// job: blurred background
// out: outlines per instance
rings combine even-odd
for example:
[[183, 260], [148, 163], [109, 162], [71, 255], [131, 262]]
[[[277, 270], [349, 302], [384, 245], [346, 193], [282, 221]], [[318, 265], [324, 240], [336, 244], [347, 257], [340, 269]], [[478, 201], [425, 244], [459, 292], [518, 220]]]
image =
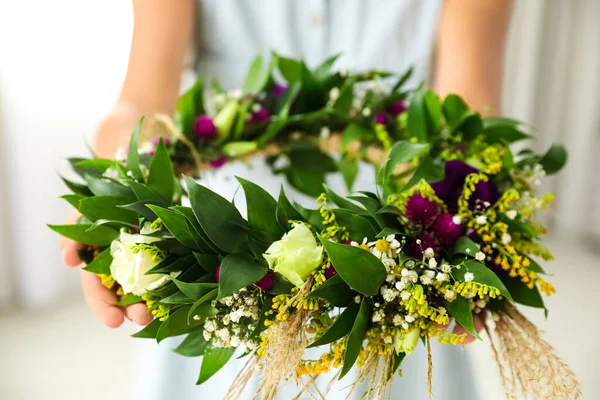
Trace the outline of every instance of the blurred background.
[[[125, 399], [131, 376], [133, 339], [126, 335], [136, 329], [132, 326], [112, 331], [100, 325], [87, 310], [80, 291], [78, 272], [63, 267], [56, 236], [44, 224], [62, 222], [70, 211], [67, 203], [57, 198], [66, 191], [56, 174], [66, 156], [87, 155], [85, 141], [115, 102], [126, 70], [132, 27], [131, 2], [120, 0], [89, 2], [66, 0], [19, 2], [1, 0], [0, 5], [0, 394], [2, 399]], [[562, 174], [547, 181], [547, 187], [557, 194], [550, 220], [553, 236], [547, 241], [558, 260], [545, 266], [552, 274], [559, 293], [548, 300], [549, 320], [529, 309], [526, 313], [547, 332], [547, 339], [572, 366], [583, 384], [584, 399], [600, 399], [600, 383], [596, 377], [600, 362], [600, 344], [596, 338], [600, 325], [600, 312], [592, 303], [600, 275], [600, 145], [600, 0], [516, 0], [507, 50], [503, 113], [537, 126], [540, 150], [559, 140], [569, 149], [570, 162]], [[503, 398], [491, 353], [486, 343], [477, 343], [466, 351], [474, 365], [481, 399]]]

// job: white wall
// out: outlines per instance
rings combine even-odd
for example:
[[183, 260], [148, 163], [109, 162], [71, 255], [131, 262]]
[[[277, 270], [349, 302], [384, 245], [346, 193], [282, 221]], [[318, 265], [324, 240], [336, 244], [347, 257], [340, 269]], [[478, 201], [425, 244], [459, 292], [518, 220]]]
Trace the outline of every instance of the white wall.
[[[132, 28], [131, 2], [122, 0], [86, 1], [71, 0], [0, 1], [0, 176], [1, 210], [5, 213], [0, 215], [0, 276], [4, 277], [7, 270], [12, 272], [13, 281], [10, 285], [20, 301], [28, 306], [45, 306], [52, 300], [64, 298], [64, 292], [77, 290], [78, 274], [63, 267], [58, 250], [58, 236], [43, 225], [47, 223], [61, 223], [69, 213], [69, 206], [57, 197], [67, 192], [55, 173], [66, 156], [85, 155], [84, 137], [92, 134], [96, 125], [113, 104], [125, 72]], [[0, 281], [0, 294], [5, 293], [7, 280], [3, 277]]]

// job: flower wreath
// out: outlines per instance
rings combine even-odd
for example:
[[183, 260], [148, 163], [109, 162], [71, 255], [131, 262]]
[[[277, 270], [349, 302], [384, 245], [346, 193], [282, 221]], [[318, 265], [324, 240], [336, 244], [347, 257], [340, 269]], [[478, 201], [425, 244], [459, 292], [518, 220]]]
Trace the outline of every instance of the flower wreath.
[[[544, 175], [556, 173], [566, 162], [566, 151], [555, 144], [543, 155], [526, 149], [514, 155], [509, 144], [531, 137], [518, 121], [504, 118], [483, 118], [455, 94], [442, 100], [434, 93], [421, 90], [400, 91], [410, 75], [408, 71], [391, 89], [382, 82], [393, 75], [379, 70], [357, 74], [331, 71], [335, 56], [313, 70], [300, 61], [275, 55], [264, 69], [260, 56], [253, 62], [242, 91], [226, 93], [213, 82], [210, 107], [204, 102], [204, 85], [199, 81], [179, 99], [174, 119], [161, 115], [154, 117], [173, 135], [140, 144], [141, 121], [133, 134], [128, 151], [116, 159], [70, 159], [82, 182], [64, 180], [74, 194], [62, 196], [82, 214], [76, 225], [49, 225], [56, 232], [88, 246], [79, 253], [87, 265], [84, 269], [99, 275], [104, 285], [121, 296], [118, 306], [144, 302], [156, 319], [133, 337], [157, 339], [188, 335], [174, 351], [188, 357], [203, 356], [198, 385], [212, 377], [240, 348], [249, 360], [233, 383], [226, 398], [237, 399], [255, 370], [260, 371], [261, 384], [256, 396], [275, 399], [282, 377], [296, 381], [301, 391], [308, 391], [319, 374], [335, 370], [341, 379], [355, 364], [359, 369], [357, 382], [368, 380], [367, 398], [384, 398], [402, 361], [421, 342], [427, 347], [429, 367], [428, 380], [431, 392], [432, 362], [430, 340], [457, 345], [467, 336], [450, 332], [446, 326], [453, 320], [478, 339], [473, 315], [483, 320], [508, 394], [521, 399], [529, 396], [580, 397], [579, 385], [572, 372], [514, 305], [521, 304], [546, 310], [540, 292], [555, 293], [537, 259], [551, 260], [553, 256], [538, 240], [547, 229], [535, 220], [535, 213], [553, 200], [551, 194], [539, 195], [537, 188]], [[266, 154], [270, 165], [298, 190], [317, 197], [318, 209], [307, 209], [290, 201], [282, 188], [277, 200], [256, 184], [238, 177], [248, 205], [245, 219], [232, 203], [187, 176], [230, 160], [250, 157], [257, 153]], [[377, 193], [359, 192], [343, 198], [324, 184], [326, 173], [340, 171], [351, 189], [361, 159], [377, 163]], [[317, 360], [304, 359], [305, 349], [316, 346], [323, 352]], [[332, 150], [342, 153], [338, 162], [329, 154]], [[183, 195], [189, 198], [190, 207], [180, 205]], [[286, 83], [276, 82], [275, 71]]]

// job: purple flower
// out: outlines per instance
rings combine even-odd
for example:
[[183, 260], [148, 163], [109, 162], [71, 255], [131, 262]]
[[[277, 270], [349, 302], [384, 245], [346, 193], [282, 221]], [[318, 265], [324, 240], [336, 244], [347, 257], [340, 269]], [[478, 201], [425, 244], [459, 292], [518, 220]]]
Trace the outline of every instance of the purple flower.
[[[154, 146], [156, 146], [159, 144], [161, 137], [159, 136], [155, 136], [151, 141]], [[162, 137], [164, 143], [166, 147], [169, 147], [171, 144], [171, 139], [168, 137]]]
[[395, 117], [407, 110], [407, 108], [404, 102], [402, 101], [397, 101], [393, 103], [387, 108], [388, 112]]
[[268, 268], [266, 275], [257, 282], [254, 284], [263, 291], [267, 291], [272, 288], [273, 284], [273, 278], [274, 274], [272, 270]]
[[[455, 160], [446, 162], [445, 169], [445, 175], [444, 180], [430, 184], [438, 197], [447, 205], [449, 212], [456, 213], [458, 209], [458, 200], [462, 193], [465, 180], [469, 174], [478, 173], [479, 171], [463, 162], [464, 161]], [[473, 210], [477, 201], [493, 204], [499, 199], [499, 192], [497, 186], [491, 181], [480, 182], [476, 185], [476, 189], [470, 199], [470, 206]]]
[[385, 125], [386, 123], [386, 117], [384, 113], [377, 113], [374, 118], [374, 122], [377, 124]]
[[270, 113], [264, 107], [259, 110], [251, 113], [251, 122], [254, 123], [260, 123], [269, 120], [270, 116]]
[[324, 275], [326, 279], [327, 280], [328, 280], [334, 276], [337, 275], [337, 271], [333, 265], [331, 265], [331, 266], [326, 269], [325, 268]]
[[454, 223], [452, 214], [443, 214], [439, 215], [432, 226], [432, 230], [443, 245], [450, 246], [463, 234], [463, 229], [461, 225]]
[[212, 118], [205, 115], [202, 115], [197, 117], [194, 127], [194, 133], [195, 137], [201, 140], [207, 140], [215, 138], [217, 135], [217, 128], [214, 123]]
[[288, 88], [286, 85], [276, 83], [271, 87], [270, 92], [271, 96], [277, 98], [282, 96], [287, 92]]
[[216, 274], [216, 278], [217, 284], [220, 280], [220, 274], [221, 264], [219, 264], [216, 269], [215, 276]]
[[218, 159], [210, 161], [209, 162], [210, 166], [213, 168], [217, 169], [223, 166], [227, 161], [227, 157], [223, 155], [221, 155]]
[[409, 247], [410, 255], [416, 258], [421, 258], [424, 251], [428, 248], [433, 248], [434, 254], [438, 255], [440, 248], [439, 241], [432, 232], [422, 232], [417, 238], [420, 242], [420, 244], [415, 241], [411, 242]]
[[432, 223], [435, 219], [439, 212], [437, 203], [424, 197], [420, 193], [416, 193], [408, 199], [405, 209], [405, 214], [409, 221], [415, 224], [426, 225]]

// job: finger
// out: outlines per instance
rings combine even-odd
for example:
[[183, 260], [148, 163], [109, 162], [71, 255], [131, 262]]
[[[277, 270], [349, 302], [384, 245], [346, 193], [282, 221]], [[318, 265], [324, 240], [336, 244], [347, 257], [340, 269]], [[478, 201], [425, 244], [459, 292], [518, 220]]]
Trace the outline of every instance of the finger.
[[145, 304], [141, 303], [138, 303], [125, 307], [125, 316], [130, 320], [138, 325], [144, 326], [152, 322], [153, 318], [152, 314], [148, 310]]
[[[466, 333], [467, 335], [463, 343], [465, 345], [472, 343], [477, 339], [465, 330], [461, 325], [458, 324], [454, 327], [453, 332], [454, 334], [461, 335]], [[473, 314], [473, 324], [477, 333], [481, 332], [484, 327], [483, 322], [481, 318], [478, 314]]]
[[118, 327], [124, 322], [124, 312], [118, 307], [113, 305], [117, 302], [116, 295], [111, 291], [102, 285], [100, 278], [96, 275], [85, 270], [81, 270], [81, 279], [85, 300], [89, 307], [99, 320], [112, 329]]
[[79, 266], [82, 262], [77, 251], [85, 248], [85, 245], [79, 243], [69, 239], [66, 239], [61, 245], [63, 258], [63, 262], [66, 266], [70, 267], [74, 267]]

